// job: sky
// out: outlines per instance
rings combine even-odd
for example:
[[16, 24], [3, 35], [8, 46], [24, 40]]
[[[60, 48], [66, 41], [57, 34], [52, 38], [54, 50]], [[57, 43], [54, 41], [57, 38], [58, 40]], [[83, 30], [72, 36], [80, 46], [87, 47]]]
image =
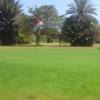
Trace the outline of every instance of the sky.
[[[20, 3], [24, 4], [23, 5], [23, 7], [22, 7], [25, 13], [29, 12], [28, 11], [28, 7], [32, 7], [35, 8], [35, 6], [40, 7], [38, 6], [45, 5], [54, 5], [58, 11], [59, 15], [61, 15], [65, 14], [66, 10], [68, 10], [68, 4], [72, 3], [74, 1], [72, 0], [20, 0]], [[99, 21], [100, 23], [100, 0], [92, 0], [92, 1], [95, 6], [97, 15], [95, 16]]]

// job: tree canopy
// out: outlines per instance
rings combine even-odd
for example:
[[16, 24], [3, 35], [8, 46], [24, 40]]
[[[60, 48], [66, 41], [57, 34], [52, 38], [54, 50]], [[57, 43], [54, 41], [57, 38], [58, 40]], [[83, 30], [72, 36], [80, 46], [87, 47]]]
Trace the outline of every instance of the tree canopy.
[[72, 46], [73, 45], [86, 46], [86, 45], [88, 46], [93, 44], [94, 38], [94, 24], [96, 24], [97, 23], [96, 18], [92, 15], [96, 14], [96, 10], [92, 2], [90, 1], [92, 0], [74, 0], [74, 3], [69, 4], [68, 7], [69, 5], [69, 10], [67, 10], [66, 14], [70, 16], [68, 17], [67, 17], [64, 23], [63, 30], [63, 31], [69, 40]]
[[15, 43], [16, 42], [16, 38], [15, 40], [18, 31], [16, 21], [16, 16], [20, 13], [21, 9], [20, 11], [21, 4], [20, 6], [19, 1], [13, 0], [0, 0], [1, 4], [0, 5], [0, 36], [1, 44], [5, 45], [9, 45]]
[[[50, 36], [52, 36], [49, 34], [54, 34], [51, 32], [57, 32], [56, 29], [57, 31], [60, 26], [61, 22], [61, 18], [58, 14], [57, 10], [56, 9], [53, 5], [44, 5], [37, 8], [37, 6], [35, 9], [31, 8], [30, 7], [29, 11], [33, 17], [33, 23], [36, 22], [34, 20], [39, 20], [43, 22], [44, 24], [44, 29], [43, 30], [40, 34], [36, 32], [35, 37], [36, 35], [36, 41], [37, 39], [38, 38], [39, 40], [41, 39], [37, 37], [39, 37], [41, 36], [41, 33], [43, 33], [47, 35], [47, 41], [50, 40]], [[35, 24], [34, 25], [35, 27]]]

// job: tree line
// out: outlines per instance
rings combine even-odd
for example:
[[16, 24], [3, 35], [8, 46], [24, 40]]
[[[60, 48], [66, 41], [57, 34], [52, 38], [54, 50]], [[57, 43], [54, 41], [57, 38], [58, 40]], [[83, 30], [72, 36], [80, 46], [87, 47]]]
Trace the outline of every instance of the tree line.
[[[39, 7], [32, 8], [28, 8], [28, 15], [23, 12], [22, 8], [22, 4], [17, 0], [0, 0], [0, 44], [3, 45], [23, 44], [28, 44], [34, 42], [36, 42], [36, 45], [39, 45], [40, 41], [49, 43], [50, 42], [58, 42], [61, 44], [62, 41], [68, 43], [70, 43], [71, 46], [92, 46], [95, 42], [99, 43], [100, 41], [100, 26], [97, 20], [94, 16], [95, 14], [96, 16], [96, 11], [95, 6], [94, 6], [92, 1], [90, 0], [73, 0], [73, 3], [72, 3], [68, 5], [69, 7], [65, 15], [59, 15], [57, 9], [52, 5], [43, 5]], [[40, 20], [40, 24], [42, 25], [37, 24]], [[41, 24], [43, 21], [43, 25]]]

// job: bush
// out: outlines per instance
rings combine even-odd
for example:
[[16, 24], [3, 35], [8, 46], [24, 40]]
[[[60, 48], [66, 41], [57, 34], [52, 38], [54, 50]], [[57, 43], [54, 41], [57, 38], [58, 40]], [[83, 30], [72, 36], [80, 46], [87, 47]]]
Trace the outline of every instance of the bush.
[[17, 43], [22, 44], [28, 44], [32, 42], [32, 35], [28, 33], [24, 32], [19, 32], [18, 36], [16, 38]]

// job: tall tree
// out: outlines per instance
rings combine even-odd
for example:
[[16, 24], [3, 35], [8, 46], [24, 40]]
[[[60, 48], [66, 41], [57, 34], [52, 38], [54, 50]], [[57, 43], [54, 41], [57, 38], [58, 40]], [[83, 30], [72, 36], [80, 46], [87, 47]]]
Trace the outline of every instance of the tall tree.
[[95, 41], [96, 43], [100, 43], [100, 24], [96, 25], [95, 26], [96, 32], [95, 37]]
[[[51, 5], [44, 5], [42, 6], [41, 6], [37, 8], [37, 6], [34, 10], [31, 8], [30, 7], [29, 11], [32, 15], [34, 20], [38, 19], [42, 21], [44, 24], [44, 30], [46, 34], [47, 32], [47, 39], [50, 34], [50, 29], [51, 31], [55, 29], [59, 26], [61, 22], [61, 18], [59, 16], [57, 11], [55, 7]], [[38, 35], [37, 34], [37, 32], [35, 36], [37, 37], [38, 36], [40, 41], [41, 33], [40, 31]]]
[[18, 30], [19, 30], [17, 37], [17, 43], [22, 44], [26, 43], [24, 44], [28, 43], [31, 43], [33, 39], [33, 33], [32, 35], [33, 31], [33, 28], [32, 30], [33, 26], [33, 19], [31, 18], [32, 17], [23, 13], [22, 13], [16, 17], [17, 22], [16, 20], [16, 22], [18, 26]]
[[1, 2], [0, 7], [0, 36], [1, 44], [4, 45], [10, 45], [16, 42], [16, 36], [18, 32], [17, 27], [16, 21], [16, 17], [19, 13], [21, 10], [20, 11], [21, 4], [20, 6], [19, 1], [13, 0], [0, 0], [0, 4]]
[[82, 46], [89, 46], [93, 45], [94, 39], [94, 22], [96, 25], [97, 21], [96, 19], [93, 15], [97, 13], [95, 12], [96, 10], [92, 2], [90, 1], [92, 0], [74, 0], [74, 3], [69, 4], [68, 7], [69, 5], [69, 10], [67, 10], [67, 15], [69, 15], [69, 17], [67, 17], [64, 23], [63, 30], [64, 33], [67, 37], [71, 44], [71, 45]]

